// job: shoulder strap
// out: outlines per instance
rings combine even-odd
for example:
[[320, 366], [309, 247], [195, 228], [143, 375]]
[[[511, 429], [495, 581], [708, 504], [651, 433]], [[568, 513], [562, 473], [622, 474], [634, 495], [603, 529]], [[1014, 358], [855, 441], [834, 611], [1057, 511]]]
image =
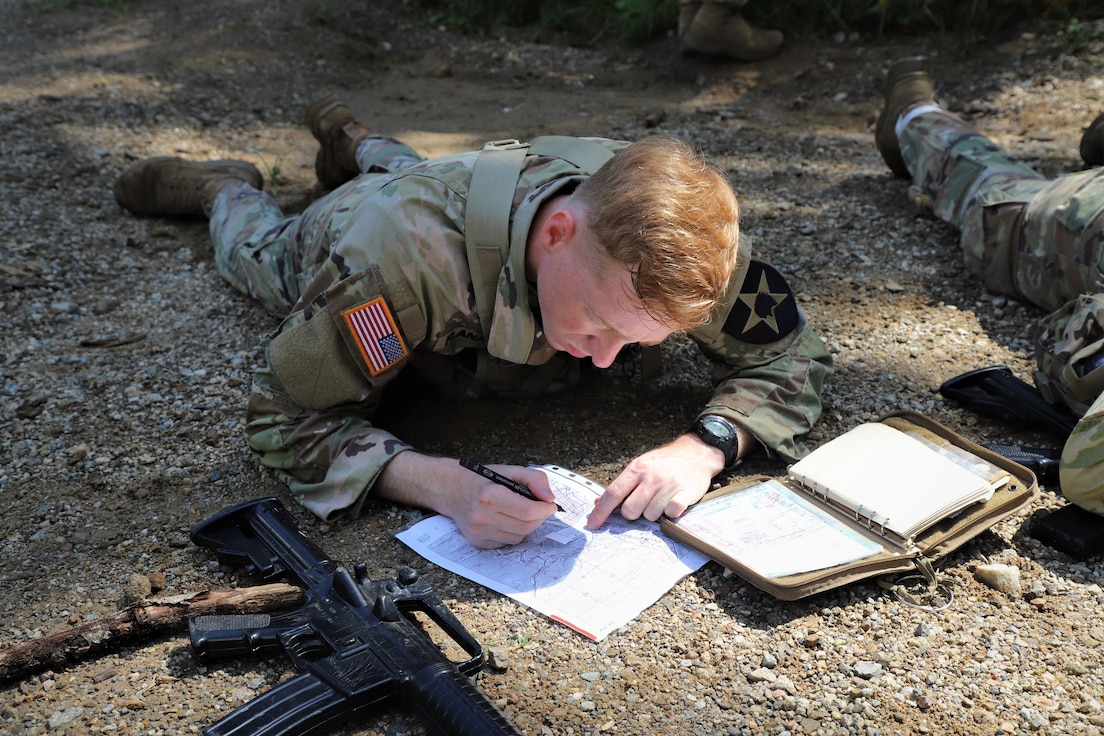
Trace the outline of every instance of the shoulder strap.
[[477, 311], [484, 336], [488, 334], [500, 272], [509, 253], [510, 218], [515, 191], [526, 154], [556, 157], [567, 161], [588, 174], [592, 174], [614, 154], [596, 141], [565, 136], [543, 136], [533, 139], [532, 143], [520, 143], [516, 140], [491, 141], [485, 144], [476, 161], [469, 186], [465, 217], [465, 236], [468, 261], [474, 287]]
[[567, 161], [588, 174], [593, 174], [607, 161], [613, 156], [613, 151], [593, 140], [566, 136], [541, 136], [533, 139], [530, 145], [529, 154], [559, 158]]
[[469, 186], [465, 217], [465, 237], [468, 262], [474, 288], [477, 311], [484, 338], [488, 335], [499, 276], [509, 250], [509, 222], [514, 193], [529, 144], [523, 144], [514, 139], [487, 142], [477, 157]]

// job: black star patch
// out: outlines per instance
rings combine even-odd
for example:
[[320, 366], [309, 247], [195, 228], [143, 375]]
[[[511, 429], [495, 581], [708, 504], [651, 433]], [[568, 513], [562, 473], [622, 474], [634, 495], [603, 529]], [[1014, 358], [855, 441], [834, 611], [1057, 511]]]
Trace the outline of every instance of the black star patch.
[[765, 344], [773, 342], [791, 333], [796, 327], [799, 320], [796, 300], [790, 287], [783, 276], [771, 266], [761, 261], [752, 260], [743, 283], [724, 324], [723, 331], [734, 338], [753, 344]]

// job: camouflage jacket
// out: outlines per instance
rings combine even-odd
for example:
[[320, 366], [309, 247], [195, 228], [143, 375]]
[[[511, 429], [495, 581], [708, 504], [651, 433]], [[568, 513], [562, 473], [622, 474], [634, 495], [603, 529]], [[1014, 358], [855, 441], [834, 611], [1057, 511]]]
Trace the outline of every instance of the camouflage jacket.
[[[304, 506], [325, 519], [344, 509], [354, 513], [389, 459], [410, 446], [370, 420], [386, 384], [408, 366], [420, 375], [467, 387], [472, 395], [522, 396], [569, 386], [578, 374], [577, 360], [550, 347], [541, 330], [534, 292], [523, 277], [526, 235], [541, 203], [581, 180], [582, 173], [563, 159], [527, 156], [513, 201], [509, 254], [500, 275], [497, 297], [486, 338], [480, 326], [465, 246], [467, 188], [477, 151], [426, 161], [396, 173], [362, 176], [315, 203], [301, 217], [295, 249], [300, 301], [268, 340], [267, 366], [256, 373], [247, 414], [247, 440], [264, 465], [273, 467]], [[821, 415], [820, 390], [831, 369], [831, 357], [775, 271], [755, 261], [743, 294], [736, 288], [716, 320], [691, 334], [714, 364], [717, 389], [706, 410], [728, 416], [754, 434], [765, 447], [789, 459], [805, 454], [798, 440]], [[615, 151], [626, 143], [601, 141]], [[768, 298], [770, 309], [755, 306]]]

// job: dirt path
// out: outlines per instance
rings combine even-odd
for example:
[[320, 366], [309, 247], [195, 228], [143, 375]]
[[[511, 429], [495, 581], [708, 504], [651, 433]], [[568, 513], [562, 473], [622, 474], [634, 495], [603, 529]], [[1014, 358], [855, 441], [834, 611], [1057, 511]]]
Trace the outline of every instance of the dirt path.
[[[822, 421], [808, 439], [813, 444], [898, 408], [921, 410], [976, 440], [1053, 444], [1053, 439], [979, 419], [937, 396], [939, 382], [971, 368], [1001, 363], [1030, 378], [1034, 310], [986, 292], [964, 272], [954, 232], [908, 205], [908, 184], [892, 178], [872, 145], [884, 69], [893, 58], [923, 51], [935, 59], [941, 97], [1004, 145], [1049, 173], [1076, 168], [1080, 131], [1104, 106], [1104, 46], [1065, 50], [1057, 25], [1044, 24], [960, 51], [938, 36], [792, 43], [776, 60], [746, 65], [681, 56], [671, 37], [636, 51], [576, 48], [460, 35], [414, 24], [399, 0], [334, 5], [327, 24], [313, 23], [306, 3], [142, 0], [119, 16], [88, 0], [47, 8], [37, 0], [0, 3], [0, 387], [0, 648], [110, 613], [132, 574], [164, 573], [170, 594], [248, 582], [188, 543], [188, 529], [225, 505], [267, 494], [293, 501], [245, 450], [240, 421], [263, 337], [275, 322], [221, 281], [211, 266], [206, 228], [199, 222], [133, 218], [114, 204], [111, 183], [129, 161], [151, 155], [249, 158], [268, 174], [267, 186], [290, 213], [319, 195], [312, 167], [316, 144], [302, 125], [303, 109], [319, 95], [339, 91], [368, 124], [431, 155], [470, 148], [486, 140], [556, 133], [634, 138], [658, 132], [682, 135], [723, 164], [742, 200], [745, 232], [790, 281], [837, 360]], [[1024, 533], [1032, 515], [1063, 502], [1048, 488], [1034, 505], [945, 560], [957, 604], [936, 616], [903, 606], [870, 582], [784, 605], [711, 564], [688, 578], [624, 629], [595, 644], [530, 611], [416, 558], [390, 535], [418, 512], [374, 503], [360, 522], [325, 525], [300, 516], [323, 547], [345, 562], [367, 561], [371, 577], [393, 577], [402, 565], [418, 566], [475, 635], [507, 656], [506, 668], [484, 672], [477, 682], [525, 734], [997, 733], [1100, 733], [1104, 723], [1104, 637], [1100, 563], [1079, 564], [1038, 544]], [[681, 432], [708, 394], [708, 366], [677, 339], [665, 349], [666, 376], [649, 385], [605, 378], [540, 403], [446, 402], [410, 392], [390, 400], [395, 432], [429, 451], [519, 463], [559, 462], [606, 483], [636, 454]], [[169, 734], [195, 732], [291, 675], [282, 659], [244, 660], [217, 667], [198, 667], [181, 637], [171, 637], [0, 690], [0, 736], [53, 733]], [[1014, 565], [1024, 578], [1022, 595], [1000, 594], [973, 579], [972, 568], [985, 559]], [[387, 712], [347, 732], [393, 736], [422, 733], [414, 717]], [[759, 457], [748, 472], [783, 473], [779, 465]]]

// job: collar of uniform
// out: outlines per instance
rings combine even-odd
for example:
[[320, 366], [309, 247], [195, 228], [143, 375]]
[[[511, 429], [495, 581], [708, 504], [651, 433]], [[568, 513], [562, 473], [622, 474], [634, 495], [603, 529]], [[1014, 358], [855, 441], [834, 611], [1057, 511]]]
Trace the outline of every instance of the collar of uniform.
[[[525, 253], [530, 229], [540, 205], [566, 187], [576, 185], [585, 177], [571, 176], [555, 180], [526, 193], [514, 212], [509, 255], [500, 275], [493, 317], [487, 337], [487, 350], [493, 356], [513, 363], [534, 365], [546, 363], [556, 351], [549, 345], [530, 302], [530, 292], [525, 276]], [[536, 292], [532, 290], [534, 301]]]

